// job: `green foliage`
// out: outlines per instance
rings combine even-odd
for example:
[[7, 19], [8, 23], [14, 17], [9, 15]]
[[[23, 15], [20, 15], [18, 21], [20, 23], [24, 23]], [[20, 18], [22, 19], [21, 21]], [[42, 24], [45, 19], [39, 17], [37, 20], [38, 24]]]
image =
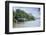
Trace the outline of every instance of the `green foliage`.
[[[26, 18], [27, 20], [35, 20], [35, 17], [31, 14], [31, 16], [26, 13], [25, 13], [25, 11], [19, 9], [16, 9], [16, 12], [13, 11], [13, 21], [15, 21], [16, 22], [16, 20], [20, 20], [18, 18]], [[15, 17], [17, 17], [15, 18]], [[17, 19], [16, 18], [17, 18]], [[16, 20], [15, 20], [16, 19]]]

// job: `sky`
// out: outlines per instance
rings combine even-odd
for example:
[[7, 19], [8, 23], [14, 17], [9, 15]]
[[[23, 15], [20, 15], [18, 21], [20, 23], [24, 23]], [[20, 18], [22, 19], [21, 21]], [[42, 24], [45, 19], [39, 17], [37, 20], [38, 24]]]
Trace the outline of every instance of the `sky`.
[[13, 7], [13, 10], [16, 11], [16, 9], [24, 10], [26, 13], [31, 14], [37, 18], [40, 17], [40, 8], [30, 7]]

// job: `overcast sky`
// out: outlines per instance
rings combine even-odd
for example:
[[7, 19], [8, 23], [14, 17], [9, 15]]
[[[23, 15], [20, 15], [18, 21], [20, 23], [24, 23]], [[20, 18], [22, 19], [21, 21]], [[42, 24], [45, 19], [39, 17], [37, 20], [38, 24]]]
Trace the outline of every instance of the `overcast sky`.
[[32, 13], [33, 16], [38, 17], [40, 16], [40, 8], [30, 7], [14, 7], [13, 10], [16, 11], [16, 9], [24, 10], [25, 12], [29, 14]]

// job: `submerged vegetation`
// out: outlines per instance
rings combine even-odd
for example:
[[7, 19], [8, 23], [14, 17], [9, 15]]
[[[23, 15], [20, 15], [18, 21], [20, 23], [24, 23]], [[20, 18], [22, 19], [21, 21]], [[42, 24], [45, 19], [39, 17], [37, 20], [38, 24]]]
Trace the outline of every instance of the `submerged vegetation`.
[[16, 9], [15, 13], [13, 10], [13, 22], [20, 21], [18, 22], [28, 21], [32, 20], [30, 21], [35, 20], [35, 18], [31, 13], [30, 15], [25, 12], [24, 10]]

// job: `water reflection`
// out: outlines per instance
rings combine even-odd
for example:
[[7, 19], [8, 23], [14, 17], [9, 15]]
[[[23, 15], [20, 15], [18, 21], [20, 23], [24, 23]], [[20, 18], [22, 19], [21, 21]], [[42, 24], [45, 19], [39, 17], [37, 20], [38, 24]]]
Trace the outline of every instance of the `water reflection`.
[[13, 24], [14, 28], [18, 28], [29, 27], [40, 27], [40, 18], [33, 21], [29, 21], [21, 22], [14, 23], [14, 26]]

